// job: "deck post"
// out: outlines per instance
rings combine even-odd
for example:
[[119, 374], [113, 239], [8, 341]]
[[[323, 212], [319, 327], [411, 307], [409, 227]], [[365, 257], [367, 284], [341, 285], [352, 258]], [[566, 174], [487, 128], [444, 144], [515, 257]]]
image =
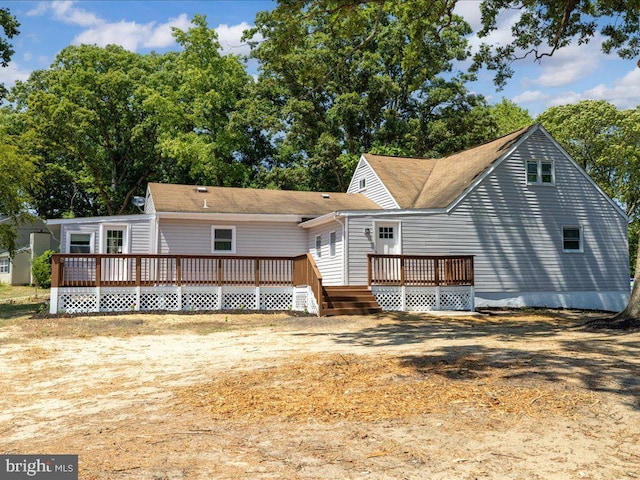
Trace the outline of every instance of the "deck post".
[[102, 265], [102, 261], [100, 256], [99, 256], [95, 258], [95, 286], [99, 288], [101, 286], [102, 268], [101, 270]]

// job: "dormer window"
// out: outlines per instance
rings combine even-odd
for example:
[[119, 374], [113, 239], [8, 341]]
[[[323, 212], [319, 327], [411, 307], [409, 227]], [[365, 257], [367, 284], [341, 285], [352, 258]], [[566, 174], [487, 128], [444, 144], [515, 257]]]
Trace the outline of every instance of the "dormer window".
[[526, 169], [527, 185], [555, 185], [555, 170], [553, 161], [547, 160], [527, 160], [526, 165]]

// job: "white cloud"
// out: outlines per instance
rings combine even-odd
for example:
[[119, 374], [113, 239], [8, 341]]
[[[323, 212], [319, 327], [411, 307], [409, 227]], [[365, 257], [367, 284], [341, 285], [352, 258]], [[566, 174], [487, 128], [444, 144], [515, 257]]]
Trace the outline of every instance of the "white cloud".
[[564, 92], [561, 94], [550, 99], [547, 103], [547, 107], [564, 105], [577, 103], [582, 100], [586, 99], [582, 94], [570, 91], [568, 92]]
[[584, 92], [583, 95], [586, 98], [600, 100], [605, 100], [615, 105], [619, 108], [634, 108], [640, 104], [640, 88], [637, 87], [640, 85], [640, 68], [634, 68], [624, 76], [614, 81], [612, 86], [608, 86], [604, 84], [600, 84]]
[[170, 46], [174, 44], [175, 40], [172, 35], [174, 27], [184, 31], [188, 30], [190, 23], [186, 14], [181, 14], [180, 16], [171, 19], [167, 22], [153, 27], [150, 35], [144, 42], [143, 46], [147, 48], [162, 48]]
[[16, 81], [26, 81], [30, 75], [31, 71], [23, 70], [17, 62], [13, 61], [6, 67], [0, 67], [0, 82], [3, 83], [6, 88], [9, 88], [15, 85]]
[[38, 3], [37, 7], [29, 11], [26, 15], [33, 16], [41, 16], [51, 11], [54, 19], [69, 24], [85, 27], [96, 25], [101, 23], [102, 21], [98, 16], [81, 8], [74, 7], [75, 2], [68, 0], [56, 0], [48, 2], [46, 1]]
[[[221, 46], [221, 52], [224, 54], [231, 53], [241, 55], [247, 55], [250, 53], [250, 49], [249, 45], [241, 40], [244, 31], [252, 27], [248, 23], [243, 22], [236, 25], [219, 24], [215, 29], [215, 30], [218, 35], [218, 39]], [[258, 35], [252, 39], [257, 41], [261, 40], [262, 36]]]
[[523, 103], [527, 103], [543, 101], [549, 98], [549, 95], [539, 91], [534, 91], [528, 90], [512, 98], [513, 101], [518, 104]]

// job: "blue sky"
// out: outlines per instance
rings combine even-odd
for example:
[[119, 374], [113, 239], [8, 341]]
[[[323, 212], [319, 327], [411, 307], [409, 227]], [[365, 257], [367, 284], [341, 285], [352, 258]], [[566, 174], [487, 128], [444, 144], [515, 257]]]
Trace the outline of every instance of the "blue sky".
[[[15, 52], [9, 68], [0, 69], [0, 81], [10, 86], [17, 80], [25, 80], [33, 70], [47, 68], [61, 49], [70, 44], [89, 43], [101, 45], [116, 43], [132, 51], [144, 53], [154, 50], [160, 52], [178, 48], [171, 35], [171, 26], [187, 29], [191, 18], [196, 14], [206, 14], [210, 26], [217, 30], [223, 50], [241, 54], [248, 53], [248, 48], [240, 40], [242, 31], [253, 24], [256, 12], [273, 8], [274, 2], [267, 0], [212, 0], [196, 1], [118, 0], [40, 1], [21, 0], [1, 2], [21, 21], [21, 34], [13, 40]], [[504, 97], [511, 99], [535, 116], [550, 106], [572, 103], [585, 99], [604, 99], [621, 108], [634, 108], [640, 104], [640, 70], [634, 61], [622, 61], [616, 55], [607, 56], [601, 53], [598, 38], [586, 45], [571, 45], [539, 63], [526, 59], [515, 64], [516, 73], [503, 91], [495, 91], [490, 72], [481, 72], [479, 81], [470, 86], [473, 91], [484, 94], [491, 102], [498, 102]], [[510, 42], [510, 27], [517, 18], [517, 12], [501, 15], [498, 23], [499, 29], [488, 39], [491, 44]], [[480, 21], [479, 0], [462, 0], [456, 8], [477, 31]], [[471, 45], [477, 45], [478, 39], [472, 36]], [[255, 70], [255, 63], [249, 67]]]

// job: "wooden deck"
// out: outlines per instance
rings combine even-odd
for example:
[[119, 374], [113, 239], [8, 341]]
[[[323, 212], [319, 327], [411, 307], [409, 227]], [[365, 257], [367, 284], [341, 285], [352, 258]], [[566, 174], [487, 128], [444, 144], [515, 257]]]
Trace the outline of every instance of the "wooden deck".
[[[196, 308], [205, 310], [207, 298], [215, 298], [216, 304], [209, 309], [234, 308], [228, 305], [252, 305], [252, 309], [270, 308], [277, 309], [296, 308], [296, 290], [307, 289], [308, 293], [302, 309], [306, 311], [308, 302], [313, 302], [313, 312], [319, 315], [377, 312], [380, 306], [368, 290], [401, 287], [431, 288], [450, 287], [470, 287], [471, 296], [474, 283], [473, 256], [368, 255], [368, 284], [357, 286], [325, 287], [320, 273], [310, 253], [293, 257], [260, 257], [204, 255], [161, 255], [141, 254], [119, 255], [91, 254], [55, 254], [52, 258], [52, 291], [57, 295], [66, 295], [61, 305], [69, 305], [72, 310], [81, 311], [84, 305], [96, 305], [92, 311], [106, 311], [110, 308], [152, 309], [154, 305], [172, 309]], [[52, 314], [67, 310], [56, 302], [51, 305]], [[274, 302], [278, 295], [281, 296], [277, 308]], [[267, 294], [271, 294], [271, 300], [266, 299]], [[355, 292], [348, 289], [361, 289]]]

